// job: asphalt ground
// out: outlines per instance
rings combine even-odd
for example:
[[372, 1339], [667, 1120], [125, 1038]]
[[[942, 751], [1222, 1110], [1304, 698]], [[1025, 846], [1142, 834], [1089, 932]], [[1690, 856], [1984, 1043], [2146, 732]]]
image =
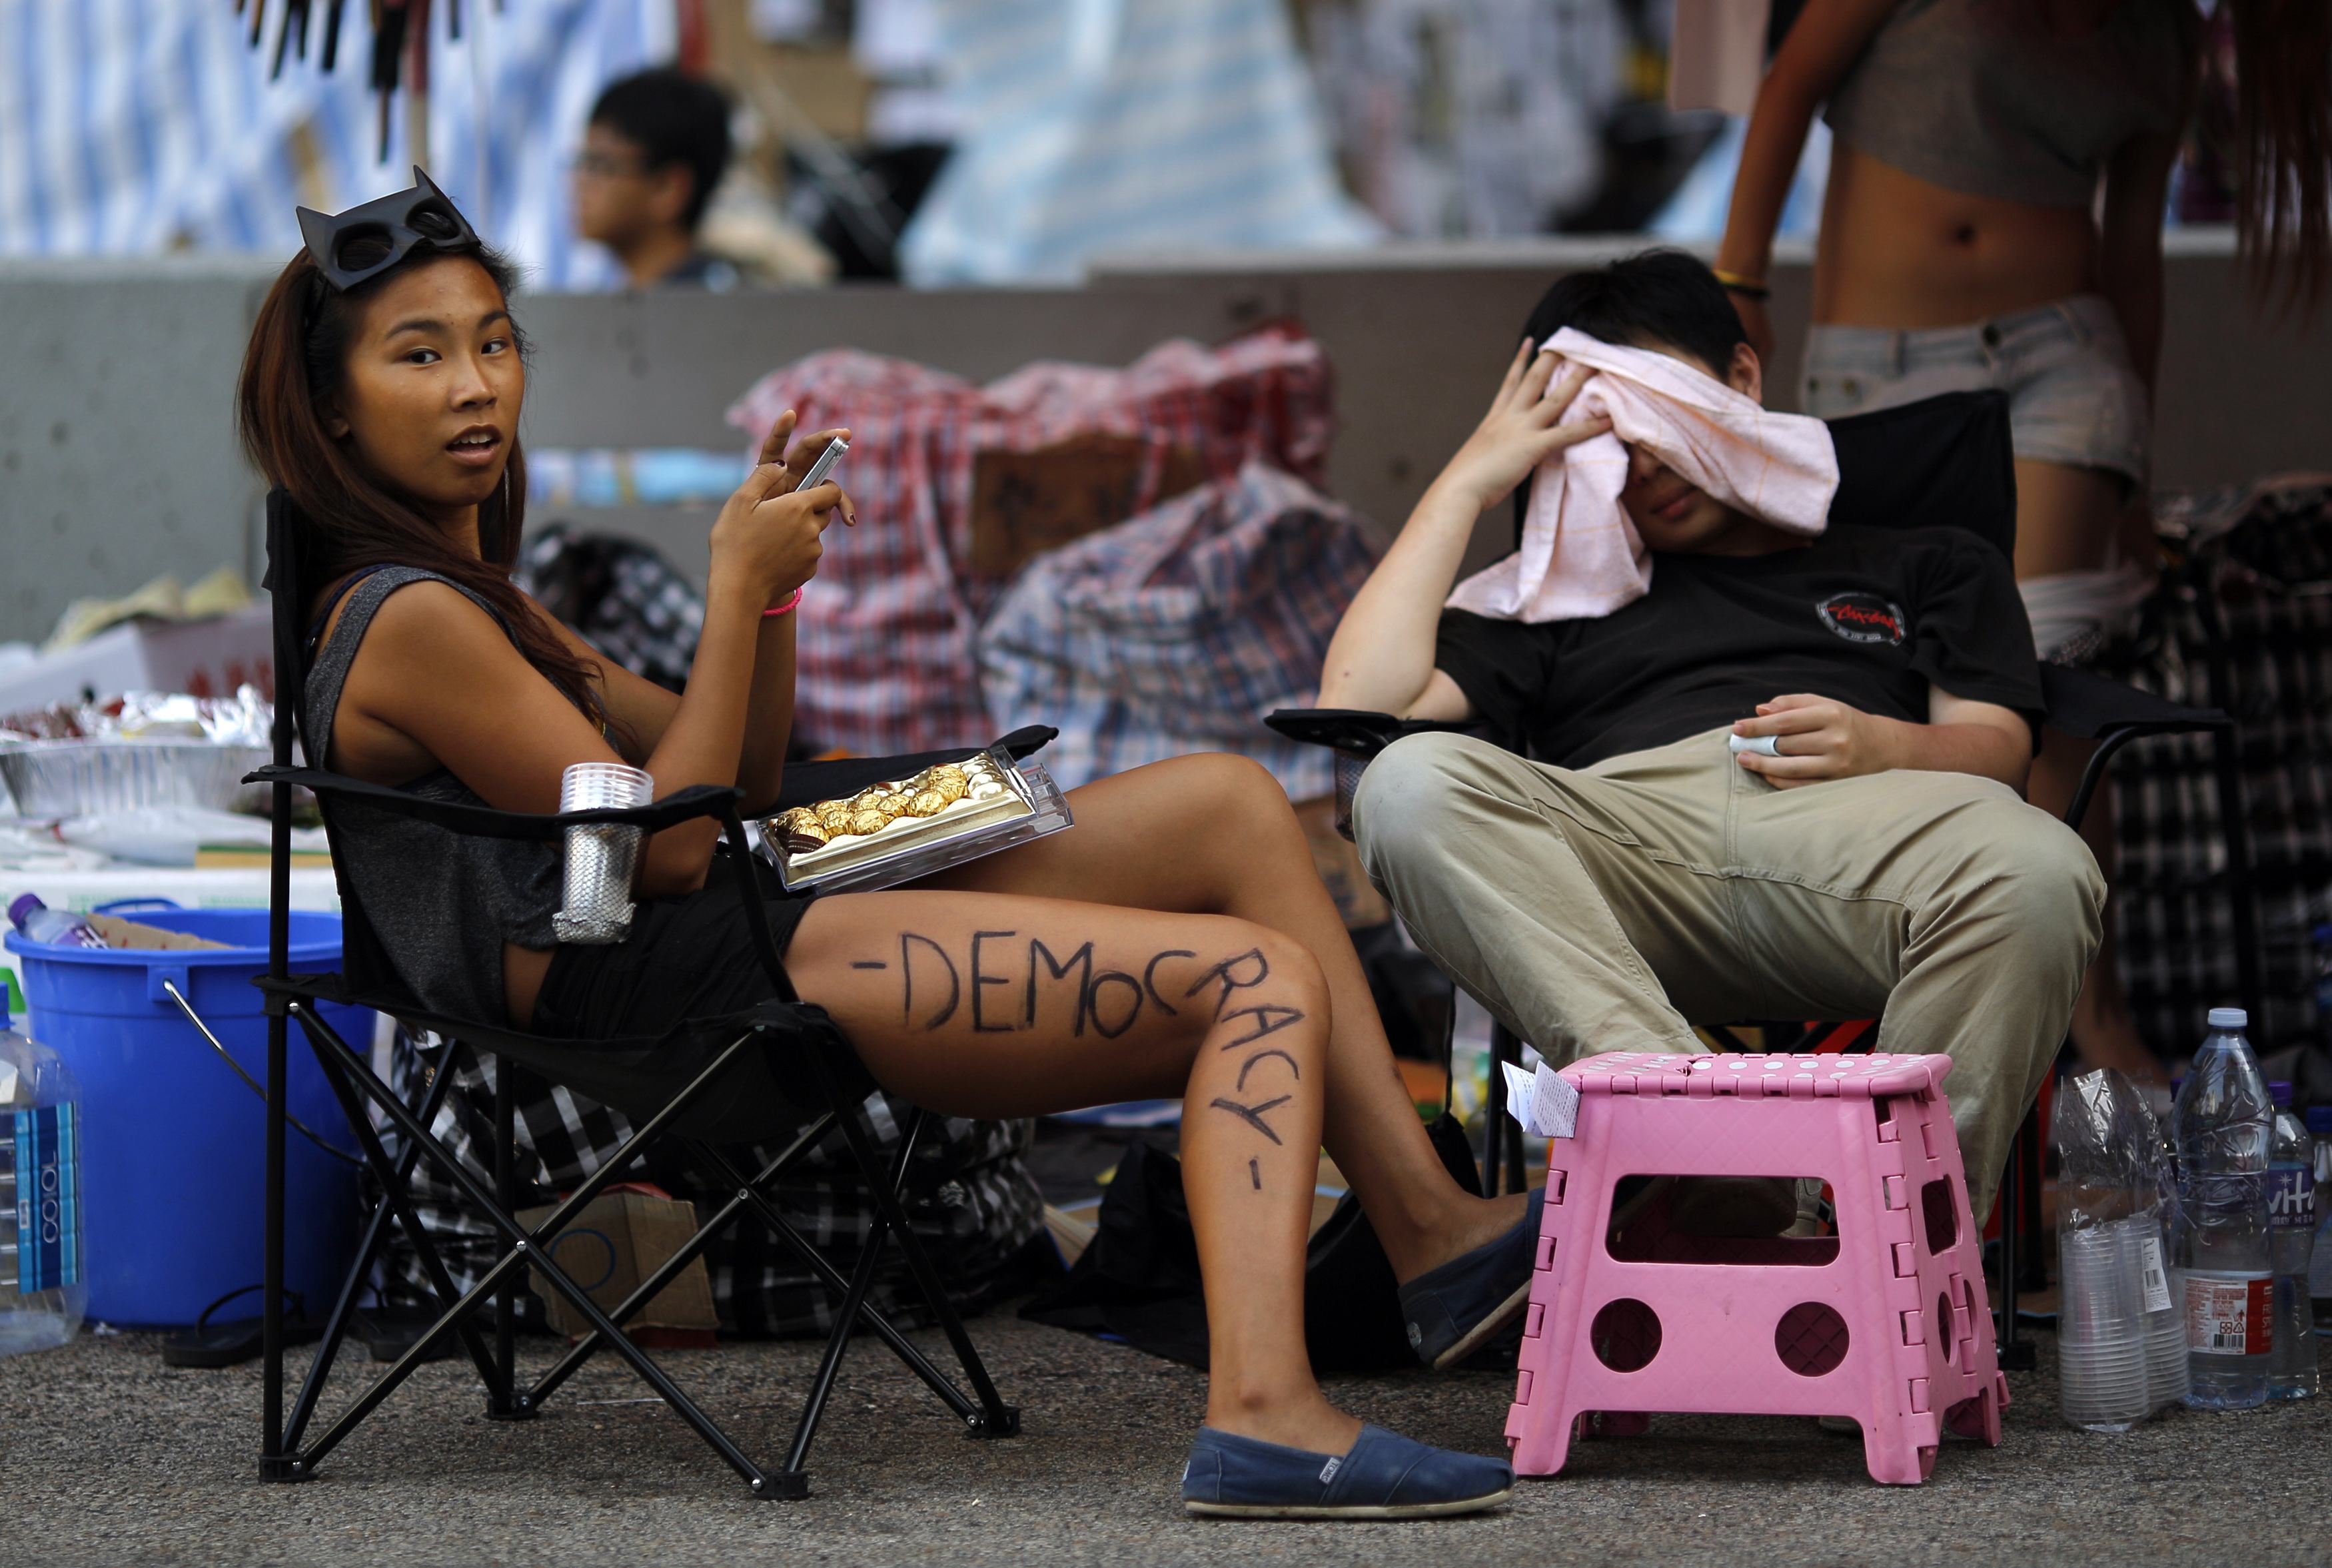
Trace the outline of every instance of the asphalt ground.
[[[1864, 1475], [1860, 1443], [1798, 1420], [1662, 1416], [1649, 1437], [1576, 1444], [1563, 1476], [1520, 1484], [1514, 1505], [1493, 1516], [1414, 1524], [1311, 1525], [1193, 1521], [1180, 1514], [1177, 1478], [1205, 1395], [1201, 1375], [1125, 1348], [994, 1314], [973, 1325], [1004, 1393], [1024, 1410], [1023, 1437], [973, 1442], [875, 1342], [855, 1345], [813, 1458], [808, 1502], [760, 1502], [617, 1363], [591, 1363], [535, 1421], [489, 1422], [467, 1362], [428, 1364], [303, 1485], [264, 1485], [254, 1478], [262, 1383], [256, 1364], [216, 1373], [165, 1369], [149, 1335], [81, 1336], [70, 1346], [0, 1362], [0, 1563], [766, 1564], [1299, 1563], [1387, 1564], [2018, 1563], [2289, 1563], [2332, 1560], [2332, 1398], [2224, 1416], [2176, 1412], [2117, 1438], [2073, 1431], [2057, 1420], [2053, 1339], [2041, 1333], [2041, 1371], [2015, 1375], [2002, 1447], [1949, 1442], [1926, 1486], [1882, 1488]], [[664, 1363], [751, 1453], [775, 1467], [817, 1350], [794, 1342], [664, 1353]], [[1497, 1452], [1512, 1376], [1417, 1373], [1336, 1380], [1330, 1392], [1353, 1411], [1432, 1443]], [[334, 1376], [332, 1400], [347, 1399], [371, 1366], [363, 1361]], [[526, 1360], [547, 1367], [554, 1342], [521, 1341]]]

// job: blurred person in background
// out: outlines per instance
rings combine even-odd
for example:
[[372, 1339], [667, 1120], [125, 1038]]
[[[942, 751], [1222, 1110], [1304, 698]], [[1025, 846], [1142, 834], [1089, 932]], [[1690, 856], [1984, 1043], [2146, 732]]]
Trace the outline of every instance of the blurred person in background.
[[[2193, 0], [1808, 0], [1773, 59], [1750, 122], [1717, 266], [1760, 355], [1772, 352], [1765, 281], [1773, 233], [1815, 109], [1823, 103], [1834, 146], [1818, 245], [1802, 407], [1828, 419], [1968, 388], [1997, 387], [2009, 394], [2019, 503], [2015, 568], [2042, 658], [2071, 663], [2125, 632], [2159, 570], [2146, 501], [2154, 383], [2163, 322], [2162, 225], [2166, 190], [2191, 111], [2206, 24]], [[2332, 147], [2332, 14], [2319, 0], [2219, 0], [2238, 53], [2240, 180], [2236, 223], [2256, 296], [2312, 308], [2332, 275], [2327, 164]], [[2162, 1068], [2138, 1037], [2116, 972], [2110, 923], [2070, 1028], [2083, 1060], [2159, 1081]], [[2090, 747], [2054, 733], [2031, 769], [2030, 798], [2054, 813], [2069, 806]], [[2112, 866], [2113, 821], [2104, 794], [2083, 826], [2101, 865]]]
[[674, 68], [657, 68], [618, 80], [603, 90], [591, 113], [583, 147], [576, 158], [574, 199], [578, 232], [613, 252], [632, 288], [693, 287], [725, 292], [737, 287], [741, 277], [733, 264], [701, 248], [698, 235], [707, 207], [729, 165], [732, 152], [727, 100], [714, 84]]

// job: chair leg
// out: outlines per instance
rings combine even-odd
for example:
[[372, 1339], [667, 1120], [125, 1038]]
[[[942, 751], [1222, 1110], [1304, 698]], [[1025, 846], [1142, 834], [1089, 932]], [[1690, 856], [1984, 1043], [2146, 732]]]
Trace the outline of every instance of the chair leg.
[[2020, 1269], [2018, 1263], [2020, 1221], [2022, 1211], [2025, 1166], [2023, 1148], [2029, 1132], [2037, 1127], [2037, 1117], [2031, 1112], [2020, 1126], [2003, 1177], [1999, 1202], [2000, 1231], [1999, 1329], [1996, 1337], [1998, 1364], [2004, 1370], [2029, 1371], [2037, 1367], [2037, 1347], [2021, 1337], [2017, 1304]]
[[263, 1177], [264, 1196], [262, 1317], [263, 1362], [262, 1479], [283, 1481], [306, 1478], [286, 1443], [283, 1418], [284, 1340], [282, 1307], [284, 1269], [285, 1232], [286, 1130], [288, 1068], [287, 1020], [282, 1012], [272, 1007], [268, 1018], [266, 1098]]
[[827, 1406], [858, 1313], [866, 1299], [888, 1228], [887, 1216], [879, 1210], [870, 1221], [866, 1240], [836, 1316], [778, 1481], [781, 1497], [795, 1500], [808, 1496], [808, 1455]]
[[[489, 1380], [486, 1414], [495, 1420], [531, 1420], [539, 1413], [534, 1402], [517, 1400], [515, 1359], [517, 1297], [515, 1270], [495, 1297], [495, 1377]], [[497, 1056], [494, 1073], [494, 1176], [498, 1201], [506, 1213], [516, 1210], [516, 1104], [519, 1093], [518, 1070], [507, 1057]]]
[[1485, 1197], [1524, 1191], [1526, 1185], [1521, 1126], [1506, 1114], [1505, 1065], [1520, 1066], [1522, 1041], [1503, 1024], [1494, 1022], [1486, 1087], [1483, 1182]]
[[[846, 1295], [850, 1282], [802, 1236], [762, 1191], [778, 1173], [774, 1166], [749, 1183], [715, 1149], [692, 1143], [691, 1151], [714, 1178], [738, 1193], [706, 1232], [714, 1229], [741, 1205], [750, 1206], [766, 1228], [838, 1298]], [[981, 1408], [922, 1354], [885, 1316], [869, 1304], [860, 1307], [859, 1318], [881, 1337], [900, 1361], [923, 1381], [957, 1417], [970, 1424], [981, 1415]]]
[[[855, 1116], [846, 1110], [839, 1117], [841, 1129], [857, 1164], [872, 1188], [879, 1213], [887, 1219], [919, 1291], [949, 1342], [981, 1406], [980, 1414], [966, 1419], [972, 1436], [989, 1438], [1015, 1437], [1019, 1431], [1019, 1410], [1003, 1402], [924, 1248], [913, 1231], [900, 1198], [907, 1169], [907, 1159], [924, 1119], [924, 1112], [915, 1112], [903, 1138], [896, 1175], [889, 1182], [880, 1180], [882, 1167], [878, 1155]], [[830, 1075], [821, 1062], [817, 1069], [830, 1102], [835, 1097]]]
[[[297, 1452], [343, 1342], [357, 1303], [394, 1215], [385, 1196], [376, 1204], [353, 1262], [330, 1316], [283, 1436], [282, 1446], [285, 1452]], [[423, 1098], [417, 1117], [424, 1126], [433, 1125], [454, 1081], [449, 1054], [446, 1066], [435, 1074]], [[394, 1174], [397, 1191], [404, 1191], [420, 1155], [419, 1145], [407, 1138], [399, 1152]]]
[[[359, 1073], [372, 1082], [369, 1069], [328, 1026], [302, 1009], [298, 1013], [323, 1074], [357, 1136], [368, 1164], [383, 1183], [383, 1197], [407, 1236], [442, 1307], [449, 1307], [463, 1297], [411, 1204], [403, 1183], [391, 1180], [397, 1167], [387, 1156], [364, 1109], [359, 1090], [348, 1074]], [[493, 1388], [496, 1375], [491, 1353], [473, 1320], [464, 1316], [453, 1326], [487, 1388]], [[325, 1047], [326, 1036], [338, 1051]]]
[[[627, 1140], [612, 1157], [564, 1200], [535, 1231], [530, 1231], [496, 1202], [487, 1184], [434, 1137], [403, 1101], [371, 1075], [365, 1061], [308, 1007], [292, 1006], [318, 1054], [348, 1076], [345, 1082], [332, 1073], [336, 1088], [352, 1096], [359, 1087], [406, 1137], [426, 1141], [427, 1150], [449, 1179], [510, 1239], [511, 1248], [485, 1272], [297, 1461], [309, 1468], [342, 1440], [406, 1378], [445, 1332], [464, 1332], [475, 1342], [474, 1315], [520, 1267], [532, 1268], [548, 1288], [557, 1292], [685, 1423], [765, 1499], [779, 1495], [767, 1477], [649, 1356], [616, 1328], [588, 1294], [534, 1244], [538, 1236], [554, 1236], [615, 1177], [729, 1072], [763, 1031], [759, 1026], [742, 1034]], [[351, 1118], [368, 1163], [380, 1172], [390, 1168], [368, 1119]], [[480, 1342], [475, 1352], [482, 1374], [491, 1383], [490, 1363]]]

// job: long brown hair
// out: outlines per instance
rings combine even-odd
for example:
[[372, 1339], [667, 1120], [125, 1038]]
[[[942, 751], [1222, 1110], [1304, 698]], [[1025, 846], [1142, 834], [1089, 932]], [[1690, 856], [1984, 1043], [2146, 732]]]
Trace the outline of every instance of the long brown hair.
[[[493, 608], [524, 658], [597, 723], [606, 713], [593, 678], [598, 671], [559, 640], [509, 575], [521, 546], [526, 490], [524, 453], [513, 431], [502, 485], [479, 508], [479, 556], [467, 555], [431, 520], [417, 502], [364, 467], [349, 443], [333, 438], [326, 425], [325, 407], [342, 389], [351, 339], [365, 299], [402, 267], [344, 292], [331, 287], [303, 249], [284, 267], [260, 309], [239, 382], [237, 425], [245, 453], [271, 484], [286, 489], [296, 509], [297, 582], [311, 592], [361, 568], [399, 565], [428, 570], [471, 592]], [[507, 300], [515, 290], [517, 270], [498, 253], [483, 247], [455, 252], [482, 265]], [[413, 265], [440, 259], [446, 252], [416, 251]], [[526, 342], [512, 320], [512, 340], [523, 354]]]
[[2332, 285], [2332, 8], [2323, 0], [2222, 0], [2232, 24], [2235, 58], [2235, 149], [2238, 242], [2256, 293], [2263, 300], [2311, 312]]

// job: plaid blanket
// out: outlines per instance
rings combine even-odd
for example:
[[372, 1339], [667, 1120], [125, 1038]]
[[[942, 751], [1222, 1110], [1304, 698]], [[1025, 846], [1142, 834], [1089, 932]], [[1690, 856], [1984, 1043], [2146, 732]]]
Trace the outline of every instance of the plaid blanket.
[[[2332, 485], [2319, 480], [2157, 499], [2163, 535], [2184, 557], [2147, 609], [2139, 637], [2098, 660], [2097, 671], [2179, 700], [2225, 708], [2240, 720], [2240, 753], [2262, 945], [2265, 1013], [2251, 1031], [2263, 1050], [2322, 1035], [2313, 994], [2312, 925], [2332, 917]], [[2123, 975], [2142, 1035], [2158, 1053], [2181, 1058], [2203, 1034], [2204, 1010], [2238, 997], [2232, 911], [2215, 879], [2225, 857], [2209, 736], [2166, 736], [2134, 742], [2115, 763], [2120, 870], [2115, 894]]]
[[1042, 722], [1062, 732], [1045, 753], [1048, 769], [1066, 789], [1151, 761], [1196, 751], [1240, 752], [1267, 765], [1295, 801], [1325, 795], [1333, 789], [1332, 753], [1276, 737], [1260, 721], [1274, 708], [1312, 704], [1330, 636], [1377, 560], [1377, 549], [1348, 511], [1294, 477], [1255, 462], [1233, 480], [1212, 482], [1104, 532], [1037, 557], [1014, 582], [978, 634], [979, 659], [993, 728]]
[[818, 354], [765, 376], [730, 412], [730, 423], [757, 437], [786, 407], [797, 410], [804, 431], [846, 424], [853, 429], [852, 451], [838, 476], [858, 506], [858, 527], [829, 529], [819, 571], [798, 612], [797, 723], [808, 737], [863, 755], [893, 755], [982, 742], [993, 735], [973, 651], [977, 628], [1006, 584], [970, 570], [974, 463], [982, 451], [1036, 451], [1092, 432], [1141, 439], [1156, 451], [1122, 517], [1145, 512], [1157, 498], [1167, 454], [1187, 449], [1209, 474], [1228, 478], [1251, 458], [1319, 484], [1332, 432], [1329, 369], [1320, 346], [1294, 328], [1272, 326], [1212, 349], [1187, 340], [1168, 341], [1122, 370], [1044, 361], [983, 387], [909, 362], [847, 350]]

